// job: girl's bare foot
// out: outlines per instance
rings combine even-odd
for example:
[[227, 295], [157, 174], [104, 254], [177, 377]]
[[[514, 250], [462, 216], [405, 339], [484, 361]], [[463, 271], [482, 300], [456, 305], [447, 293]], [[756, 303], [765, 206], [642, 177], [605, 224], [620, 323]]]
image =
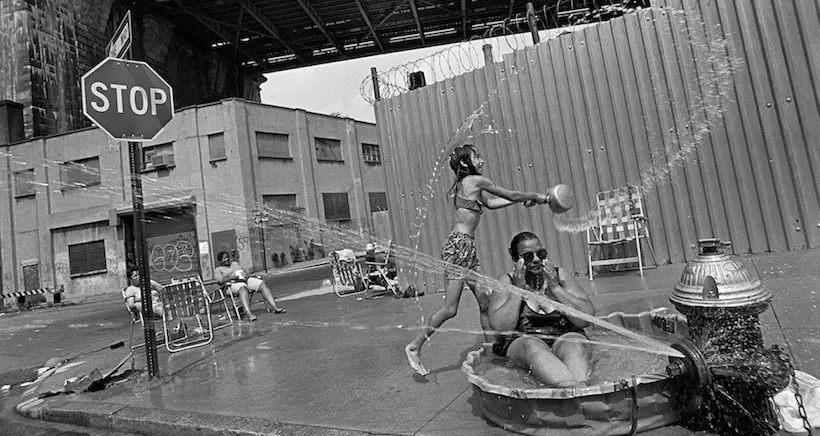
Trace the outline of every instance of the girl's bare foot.
[[408, 344], [405, 348], [405, 352], [409, 362], [412, 368], [418, 373], [423, 376], [427, 376], [428, 372], [421, 362], [419, 355], [419, 350], [414, 348], [412, 344]]

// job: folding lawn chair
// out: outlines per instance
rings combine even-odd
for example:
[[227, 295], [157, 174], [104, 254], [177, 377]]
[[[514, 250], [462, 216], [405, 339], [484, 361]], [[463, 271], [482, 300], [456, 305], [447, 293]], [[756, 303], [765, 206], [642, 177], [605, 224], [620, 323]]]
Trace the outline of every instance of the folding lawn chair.
[[[593, 280], [593, 266], [638, 263], [641, 276], [643, 276], [644, 261], [640, 242], [642, 238], [646, 240], [657, 267], [657, 262], [650, 238], [648, 222], [643, 206], [643, 200], [639, 188], [632, 185], [623, 188], [597, 193], [597, 220], [594, 226], [587, 229], [587, 234], [589, 269], [590, 280]], [[627, 249], [630, 243], [635, 243], [637, 255], [633, 256], [628, 253]], [[593, 260], [593, 251], [598, 251], [601, 258], [609, 252], [613, 256]], [[622, 248], [623, 256], [617, 257], [618, 248]]]
[[367, 261], [365, 264], [367, 271], [366, 276], [368, 279], [369, 284], [368, 288], [374, 284], [379, 284], [385, 286], [385, 292], [389, 291], [396, 295], [399, 295], [399, 290], [388, 277], [389, 270], [390, 258], [393, 248], [393, 243], [391, 239], [388, 244], [383, 261], [379, 262]]
[[[196, 278], [174, 282], [166, 286], [161, 293], [161, 297], [163, 304], [163, 327], [165, 338], [166, 348], [172, 353], [205, 345], [213, 341], [213, 327], [210, 315], [210, 305], [208, 297], [200, 279]], [[197, 326], [192, 332], [187, 329], [187, 322], [195, 321]], [[171, 339], [172, 324], [176, 324], [174, 332], [183, 337]]]
[[[330, 257], [334, 279], [332, 283], [334, 291], [338, 297], [344, 297], [361, 294], [367, 291], [369, 287], [369, 281], [366, 275], [363, 273], [362, 268], [355, 257], [351, 259], [347, 258], [340, 258], [338, 251], [332, 251]], [[346, 292], [342, 292], [341, 287], [352, 287], [353, 289]]]

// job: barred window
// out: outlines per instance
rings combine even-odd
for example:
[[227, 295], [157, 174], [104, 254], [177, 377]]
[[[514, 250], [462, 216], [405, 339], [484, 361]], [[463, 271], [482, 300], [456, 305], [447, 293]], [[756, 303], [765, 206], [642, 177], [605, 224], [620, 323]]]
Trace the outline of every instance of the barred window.
[[350, 220], [350, 210], [347, 193], [323, 193], [323, 201], [326, 221], [335, 221]]
[[373, 144], [362, 143], [363, 159], [365, 163], [380, 165], [381, 163], [381, 158], [380, 149], [379, 145]]
[[77, 276], [94, 274], [106, 272], [106, 267], [105, 244], [103, 240], [99, 240], [86, 243], [68, 245], [70, 274], [72, 277]]

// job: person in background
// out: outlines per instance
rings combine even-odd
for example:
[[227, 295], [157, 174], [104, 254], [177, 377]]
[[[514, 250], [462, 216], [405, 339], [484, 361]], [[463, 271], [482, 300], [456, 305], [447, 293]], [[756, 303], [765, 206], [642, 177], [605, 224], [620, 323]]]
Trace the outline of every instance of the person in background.
[[252, 312], [250, 306], [250, 293], [260, 291], [265, 299], [267, 312], [272, 312], [278, 314], [287, 312], [284, 308], [278, 307], [270, 290], [262, 278], [254, 277], [246, 277], [244, 272], [238, 262], [231, 262], [229, 254], [225, 251], [218, 253], [217, 258], [220, 265], [214, 269], [214, 278], [221, 285], [230, 284], [229, 288], [232, 293], [239, 296], [241, 304], [247, 315], [249, 321], [256, 321], [257, 317]]
[[[129, 284], [125, 290], [123, 295], [128, 306], [131, 311], [136, 313], [140, 313], [142, 309], [141, 294], [141, 280], [139, 271], [136, 267], [132, 266], [127, 268], [127, 279]], [[160, 293], [164, 287], [157, 282], [151, 279], [150, 283], [152, 298], [152, 308], [155, 317], [162, 317], [163, 309]]]

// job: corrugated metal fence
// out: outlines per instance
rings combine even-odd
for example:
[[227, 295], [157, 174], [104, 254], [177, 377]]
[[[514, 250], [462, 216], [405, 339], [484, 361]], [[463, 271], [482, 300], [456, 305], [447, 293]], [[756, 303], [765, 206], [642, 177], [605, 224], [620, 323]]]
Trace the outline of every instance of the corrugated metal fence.
[[[473, 111], [482, 110], [472, 130], [495, 130], [498, 134], [477, 134], [466, 142], [475, 144], [487, 161], [485, 174], [500, 185], [513, 189], [544, 192], [552, 185], [565, 182], [575, 190], [578, 205], [568, 215], [579, 217], [593, 208], [596, 192], [632, 184], [648, 187], [646, 202], [654, 247], [660, 263], [679, 263], [695, 257], [697, 238], [716, 237], [732, 241], [735, 253], [778, 251], [820, 247], [820, 7], [817, 0], [746, 0], [738, 1], [690, 0], [678, 1], [582, 29], [505, 56], [502, 62], [376, 103], [375, 107], [388, 179], [389, 209], [396, 243], [436, 257], [450, 229], [453, 211], [452, 200], [446, 194], [454, 178], [447, 164], [434, 176], [435, 163], [453, 135]], [[578, 272], [586, 271], [586, 233], [557, 232], [547, 207], [524, 208], [518, 205], [484, 214], [477, 236], [484, 272], [496, 276], [512, 265], [506, 249], [512, 236], [523, 229], [534, 230], [563, 265]], [[425, 274], [417, 284], [443, 288], [440, 275]], [[743, 61], [733, 74], [726, 62], [733, 58]]]

